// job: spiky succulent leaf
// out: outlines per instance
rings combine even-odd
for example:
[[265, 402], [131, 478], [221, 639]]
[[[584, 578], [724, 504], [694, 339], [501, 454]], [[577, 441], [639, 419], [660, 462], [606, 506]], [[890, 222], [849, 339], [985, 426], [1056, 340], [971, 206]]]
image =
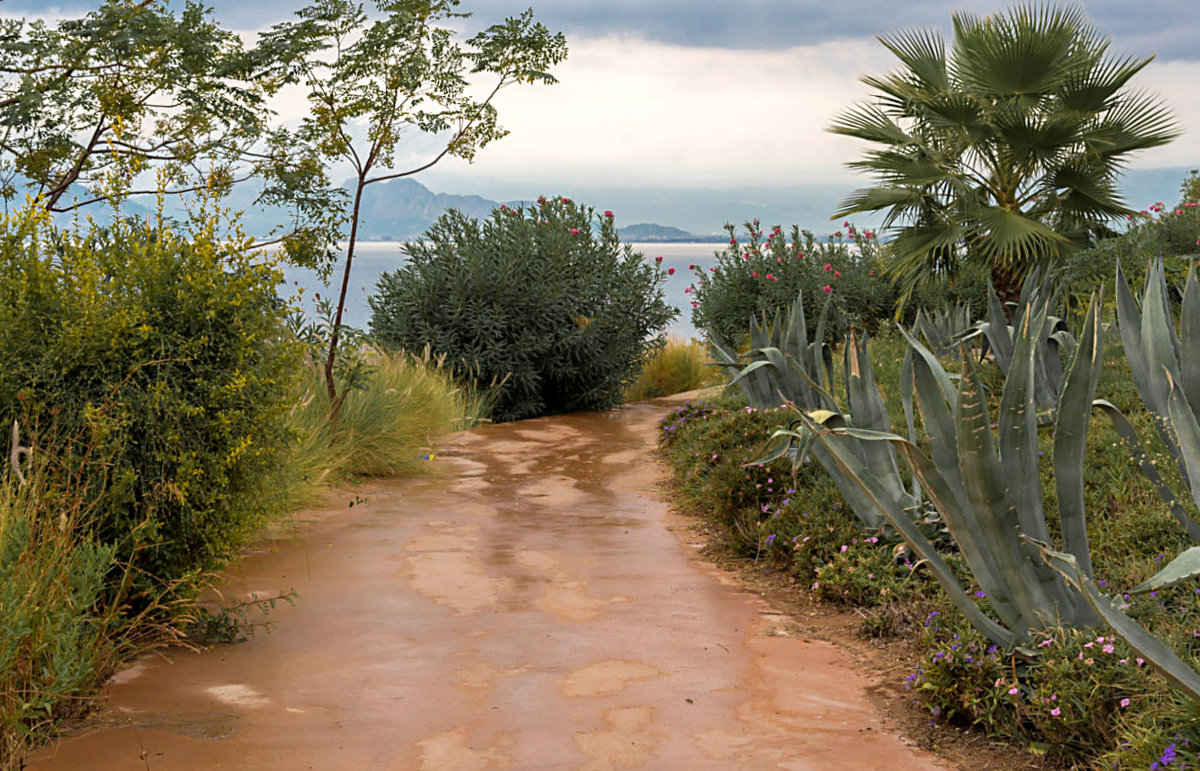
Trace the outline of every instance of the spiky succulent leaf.
[[1130, 595], [1168, 588], [1189, 579], [1200, 575], [1200, 546], [1195, 546], [1187, 549], [1167, 564], [1164, 568], [1141, 584], [1129, 590]]
[[[911, 520], [905, 511], [889, 499], [879, 488], [874, 478], [847, 445], [838, 441], [838, 433], [862, 441], [891, 442], [903, 448], [907, 454], [923, 457], [919, 450], [898, 435], [855, 429], [829, 430], [806, 418], [809, 430], [813, 432], [817, 442], [827, 450], [835, 481], [840, 480], [839, 489], [856, 489], [863, 504], [873, 506], [905, 539], [908, 543], [926, 562], [949, 596], [974, 625], [996, 643], [1008, 647], [1014, 643], [1016, 634], [987, 616], [963, 588], [937, 551]], [[924, 470], [932, 479], [941, 478], [932, 462], [926, 462]], [[989, 581], [997, 600], [1003, 597], [1003, 592], [999, 585]], [[945, 490], [944, 483], [933, 482], [928, 489]], [[986, 554], [982, 549], [976, 549], [976, 554]]]
[[1123, 612], [1114, 600], [1100, 593], [1090, 576], [1083, 573], [1073, 555], [1054, 551], [1044, 543], [1037, 545], [1050, 565], [1063, 575], [1068, 582], [1079, 590], [1093, 609], [1110, 627], [1173, 685], [1194, 700], [1200, 701], [1200, 675], [1160, 641]]
[[1059, 398], [1054, 431], [1053, 458], [1059, 515], [1066, 551], [1074, 555], [1081, 570], [1088, 575], [1092, 574], [1084, 501], [1084, 457], [1091, 407], [1103, 366], [1103, 342], [1097, 296], [1093, 296], [1084, 322], [1083, 331]]
[[1093, 410], [1098, 410], [1109, 418], [1122, 441], [1130, 452], [1143, 474], [1151, 483], [1160, 497], [1168, 506], [1172, 514], [1186, 531], [1192, 540], [1200, 541], [1200, 523], [1193, 519], [1184, 508], [1173, 491], [1160, 474], [1154, 462], [1150, 457], [1135, 428], [1116, 406], [1105, 400], [1097, 399], [1092, 402]]

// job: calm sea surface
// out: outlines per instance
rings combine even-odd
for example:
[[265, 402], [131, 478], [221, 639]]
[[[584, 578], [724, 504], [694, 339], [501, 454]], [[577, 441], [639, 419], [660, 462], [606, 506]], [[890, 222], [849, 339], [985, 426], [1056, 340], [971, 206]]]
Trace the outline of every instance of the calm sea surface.
[[[692, 273], [687, 269], [690, 263], [706, 268], [715, 264], [714, 254], [723, 244], [701, 243], [633, 244], [633, 248], [650, 259], [662, 255], [664, 269], [676, 268], [675, 275], [667, 276], [664, 288], [667, 302], [680, 309], [680, 314], [669, 328], [670, 333], [684, 337], [699, 336], [691, 322], [690, 295], [684, 291], [692, 283]], [[401, 242], [368, 242], [358, 244], [348, 292], [345, 323], [364, 329], [369, 326], [370, 312], [366, 298], [375, 293], [377, 281], [382, 273], [396, 269], [406, 261]], [[288, 266], [284, 271], [287, 284], [280, 287], [281, 294], [294, 295], [298, 287], [304, 287], [302, 306], [311, 311], [313, 294], [319, 292], [323, 295], [335, 296], [340, 284], [342, 264], [338, 263], [332, 290], [324, 286], [312, 272]]]

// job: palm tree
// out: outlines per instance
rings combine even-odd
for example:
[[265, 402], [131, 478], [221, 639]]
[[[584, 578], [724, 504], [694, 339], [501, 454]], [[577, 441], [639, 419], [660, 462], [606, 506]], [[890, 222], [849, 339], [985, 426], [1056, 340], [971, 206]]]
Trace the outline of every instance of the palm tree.
[[841, 202], [836, 218], [859, 212], [887, 211], [883, 228], [893, 237], [887, 269], [900, 286], [903, 304], [924, 281], [945, 279], [965, 260], [984, 261], [1001, 296], [1015, 297], [1022, 278], [1031, 270], [1110, 233], [1109, 223], [1130, 213], [1115, 185], [1130, 153], [1168, 143], [1181, 133], [1170, 111], [1157, 97], [1125, 87], [1153, 58], [1110, 57], [1110, 40], [1093, 26], [1080, 6], [1024, 4], [983, 19], [964, 11], [953, 16], [954, 39], [949, 53], [939, 32], [928, 30], [904, 31], [879, 39], [901, 62], [904, 68], [881, 77], [864, 76], [863, 81], [878, 93], [874, 101], [858, 104], [837, 118], [830, 131], [881, 145], [848, 166], [874, 175], [877, 185], [856, 191]]

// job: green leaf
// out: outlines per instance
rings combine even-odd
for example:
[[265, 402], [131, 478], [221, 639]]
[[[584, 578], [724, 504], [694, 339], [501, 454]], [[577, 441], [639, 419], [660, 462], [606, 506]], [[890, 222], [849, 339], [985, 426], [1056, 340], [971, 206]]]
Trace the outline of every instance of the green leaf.
[[1200, 546], [1193, 546], [1183, 552], [1170, 562], [1161, 570], [1141, 584], [1129, 590], [1128, 594], [1137, 594], [1171, 587], [1183, 581], [1200, 575]]
[[1087, 575], [1092, 574], [1085, 508], [1084, 481], [1084, 458], [1091, 408], [1103, 365], [1103, 341], [1099, 310], [1099, 298], [1104, 295], [1102, 286], [1098, 295], [1092, 298], [1083, 327], [1083, 334], [1067, 374], [1065, 384], [1059, 398], [1054, 431], [1053, 458], [1059, 514], [1066, 550], [1075, 556], [1080, 569]]
[[1200, 675], [1160, 641], [1140, 626], [1121, 610], [1112, 599], [1100, 593], [1090, 577], [1081, 572], [1073, 555], [1057, 552], [1040, 542], [1037, 546], [1053, 568], [1061, 573], [1067, 581], [1080, 590], [1090, 605], [1103, 620], [1143, 658], [1175, 687], [1183, 692], [1194, 701], [1200, 701]]

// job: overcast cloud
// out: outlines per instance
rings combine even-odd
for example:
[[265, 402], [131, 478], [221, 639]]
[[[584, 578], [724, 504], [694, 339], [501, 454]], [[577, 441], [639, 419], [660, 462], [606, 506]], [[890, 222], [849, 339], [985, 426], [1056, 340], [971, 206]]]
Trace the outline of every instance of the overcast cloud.
[[[989, 0], [907, 0], [901, 3], [884, 0], [840, 0], [834, 3], [809, 0], [531, 0], [463, 0], [462, 9], [474, 12], [476, 25], [492, 23], [532, 5], [539, 19], [572, 37], [630, 36], [682, 46], [746, 49], [779, 49], [851, 38], [868, 38], [897, 28], [936, 27], [949, 31], [951, 13], [959, 9], [988, 14], [1011, 4]], [[1162, 59], [1200, 59], [1197, 32], [1200, 27], [1200, 3], [1195, 0], [1163, 0], [1135, 3], [1125, 0], [1086, 0], [1083, 4], [1092, 19], [1113, 37], [1118, 51], [1144, 55], [1157, 54]], [[304, 3], [275, 0], [250, 4], [241, 0], [210, 0], [207, 4], [226, 25], [241, 28], [260, 28], [284, 19]], [[82, 0], [0, 0], [0, 9], [12, 14], [76, 13], [95, 6]]]
[[[500, 199], [527, 198], [540, 192], [602, 187], [742, 188], [817, 185], [846, 192], [866, 182], [844, 170], [844, 163], [861, 155], [866, 145], [824, 131], [836, 114], [868, 94], [857, 78], [892, 69], [894, 60], [874, 37], [901, 28], [937, 27], [948, 31], [953, 9], [987, 13], [1009, 5], [985, 0], [882, 2], [878, 0], [841, 0], [835, 3], [781, 0], [464, 0], [462, 8], [477, 12], [469, 24], [475, 29], [534, 5], [538, 20], [567, 34], [570, 56], [555, 72], [558, 86], [510, 88], [497, 99], [502, 122], [513, 133], [481, 152], [473, 166], [449, 159], [419, 178], [435, 190], [459, 193], [479, 192]], [[1136, 156], [1131, 167], [1142, 170], [1200, 166], [1200, 0], [1165, 0], [1135, 4], [1122, 0], [1088, 0], [1083, 4], [1096, 24], [1112, 36], [1114, 53], [1158, 57], [1135, 81], [1133, 86], [1158, 93], [1175, 111], [1186, 135], [1172, 145]], [[214, 0], [215, 16], [225, 25], [248, 33], [287, 18], [302, 3]], [[95, 4], [73, 0], [52, 5], [40, 0], [0, 0], [0, 13], [7, 15], [76, 15]], [[430, 139], [414, 136], [401, 145], [398, 169], [422, 164], [436, 149]], [[293, 120], [304, 114], [305, 104], [294, 94], [278, 101], [281, 116]], [[1169, 198], [1178, 182], [1157, 197]]]

